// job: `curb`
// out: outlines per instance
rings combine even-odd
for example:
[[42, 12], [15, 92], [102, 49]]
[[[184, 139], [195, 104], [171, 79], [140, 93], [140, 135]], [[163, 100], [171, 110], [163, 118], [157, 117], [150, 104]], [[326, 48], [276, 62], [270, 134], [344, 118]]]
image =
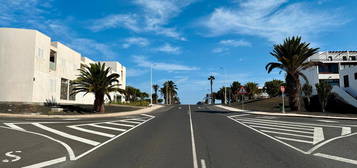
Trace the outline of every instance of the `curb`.
[[76, 115], [46, 115], [26, 114], [16, 114], [4, 113], [0, 113], [0, 117], [17, 118], [35, 118], [46, 119], [50, 118], [51, 119], [56, 118], [63, 119], [84, 118], [101, 118], [116, 117], [123, 116], [140, 114], [149, 113], [161, 108], [165, 106], [159, 105], [152, 105], [154, 106], [150, 107], [133, 111], [120, 112], [116, 113], [96, 114]]
[[220, 105], [215, 105], [216, 107], [225, 109], [226, 110], [232, 111], [245, 113], [250, 114], [263, 115], [278, 116], [295, 117], [299, 117], [314, 118], [329, 119], [333, 119], [350, 120], [357, 120], [357, 118], [353, 117], [346, 117], [328, 116], [310, 115], [304, 114], [290, 113], [286, 114], [280, 113], [262, 112], [254, 111], [242, 110], [237, 108]]

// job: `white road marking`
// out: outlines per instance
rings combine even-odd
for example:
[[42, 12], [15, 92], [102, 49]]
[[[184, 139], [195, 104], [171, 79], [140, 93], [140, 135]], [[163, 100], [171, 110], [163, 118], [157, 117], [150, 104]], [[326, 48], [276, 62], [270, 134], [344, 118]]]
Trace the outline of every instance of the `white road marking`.
[[285, 145], [293, 149], [302, 153], [306, 154], [308, 153], [304, 151], [289, 144], [283, 141], [278, 139], [263, 132], [259, 131], [259, 130], [252, 127], [237, 120], [228, 116], [229, 119], [233, 120], [233, 121], [238, 123], [252, 130], [265, 136], [269, 138]]
[[132, 130], [136, 128], [153, 119], [154, 117], [155, 119], [155, 116], [147, 115], [147, 114], [145, 115], [151, 118], [131, 128], [124, 132], [123, 132], [116, 136], [111, 139], [110, 139], [91, 149], [90, 149], [87, 151], [81, 154], [74, 159], [75, 160], [77, 160], [81, 158], [82, 157], [83, 157], [99, 148], [104, 145], [124, 135]]
[[89, 133], [98, 135], [112, 138], [113, 137], [116, 135], [101, 132], [88, 129], [82, 128], [78, 126], [72, 125], [74, 126], [67, 126], [67, 127], [80, 131]]
[[239, 119], [239, 121], [244, 122], [254, 122], [259, 123], [272, 124], [279, 125], [290, 126], [304, 128], [310, 128], [311, 130], [315, 127], [311, 126], [297, 125], [298, 124], [285, 123], [277, 121], [270, 120], [266, 121], [261, 121], [258, 119]]
[[[59, 140], [53, 138], [49, 136], [39, 133], [23, 130], [17, 130], [19, 131], [32, 134], [41, 136], [47, 138], [60, 144], [67, 150], [70, 160], [75, 160], [75, 156], [73, 151], [71, 147], [65, 143]], [[2, 128], [9, 129], [13, 129], [11, 128], [0, 126]]]
[[120, 122], [124, 122], [134, 124], [140, 124], [140, 122], [130, 121], [129, 122], [126, 118], [125, 120], [119, 120]]
[[202, 168], [206, 168], [206, 164], [204, 159], [201, 159], [201, 166]]
[[327, 144], [335, 140], [351, 136], [356, 135], [357, 135], [357, 133], [352, 133], [350, 134], [344, 135], [332, 138], [322, 142], [322, 143], [319, 144], [315, 146], [308, 151], [308, 153], [312, 153], [314, 151], [318, 149], [326, 144]]
[[178, 109], [182, 109], [182, 107], [178, 107]]
[[329, 159], [333, 160], [347, 163], [357, 165], [357, 160], [354, 160], [341, 157], [330, 155], [325, 154], [321, 153], [317, 153], [313, 154], [313, 155]]
[[66, 161], [66, 157], [61, 157], [59, 158], [43, 162], [28, 166], [22, 167], [23, 168], [41, 168], [56, 164]]
[[194, 168], [198, 168], [198, 165], [197, 156], [195, 142], [193, 128], [192, 118], [191, 113], [191, 109], [189, 104], [189, 111], [188, 111], [190, 123], [191, 139], [192, 145], [193, 161], [193, 166]]
[[242, 123], [257, 125], [269, 126], [273, 127], [284, 128], [290, 129], [301, 130], [311, 131], [314, 129], [312, 128], [303, 128], [288, 126], [286, 126], [278, 124], [271, 124], [256, 122], [244, 122]]
[[105, 124], [115, 125], [120, 126], [130, 127], [134, 127], [135, 125], [124, 124], [112, 122], [105, 122]]
[[3, 123], [6, 125], [11, 128], [24, 131], [25, 129], [22, 128], [12, 123]]
[[341, 135], [346, 135], [351, 133], [351, 127], [342, 127]]
[[313, 144], [313, 142], [304, 140], [296, 139], [292, 138], [280, 137], [276, 136], [276, 138], [283, 140], [286, 140], [291, 141], [304, 143]]
[[[331, 125], [317, 124], [307, 123], [297, 122], [281, 121], [273, 120], [257, 119], [251, 119], [249, 120], [254, 120], [266, 122], [273, 122], [278, 123], [289, 124], [293, 124], [301, 126], [319, 127], [326, 127], [337, 128], [341, 128], [342, 126]], [[243, 120], [242, 119], [239, 119], [239, 120]], [[243, 119], [244, 120], [245, 120], [247, 119]]]
[[281, 132], [272, 131], [266, 130], [261, 130], [262, 132], [269, 133], [278, 134], [283, 135], [294, 136], [298, 137], [311, 138], [311, 139], [314, 137], [310, 136], [295, 134]]
[[142, 122], [146, 120], [143, 119], [137, 118], [134, 118], [130, 119], [126, 119], [131, 121], [132, 120]]
[[33, 123], [33, 125], [45, 130], [53, 133], [64, 137], [70, 139], [84, 143], [94, 146], [96, 146], [100, 144], [101, 143], [91, 140], [87, 139], [73, 135], [57, 130], [43, 125], [39, 123]]
[[314, 129], [313, 142], [314, 145], [324, 140], [324, 137], [323, 128], [319, 127], [315, 127]]
[[338, 121], [330, 120], [317, 120], [317, 121], [329, 123], [338, 123]]
[[239, 115], [234, 115], [228, 117], [239, 117], [251, 115], [252, 114], [237, 114]]
[[104, 126], [96, 124], [88, 124], [89, 126], [93, 126], [94, 127], [106, 129], [110, 130], [119, 131], [123, 132], [127, 130], [125, 129], [123, 129], [111, 127]]
[[258, 128], [266, 129], [275, 130], [284, 131], [291, 132], [300, 133], [309, 134], [313, 134], [313, 132], [309, 132], [296, 130], [284, 129], [278, 128], [268, 127], [262, 126], [250, 125], [251, 127]]

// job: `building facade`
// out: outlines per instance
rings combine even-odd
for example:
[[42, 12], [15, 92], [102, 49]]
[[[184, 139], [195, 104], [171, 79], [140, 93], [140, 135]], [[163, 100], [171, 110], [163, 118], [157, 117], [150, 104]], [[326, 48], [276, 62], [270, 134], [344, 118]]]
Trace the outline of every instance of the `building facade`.
[[[334, 86], [340, 86], [340, 71], [344, 70], [344, 69], [352, 67], [357, 66], [357, 51], [327, 51], [325, 52], [320, 52], [310, 57], [308, 61], [318, 61], [324, 64], [321, 65], [312, 67], [302, 71], [303, 73], [307, 78], [309, 82], [309, 84], [313, 86], [314, 89], [315, 85], [321, 81], [324, 81]], [[301, 83], [304, 84], [306, 80], [302, 79], [301, 78]], [[314, 94], [316, 94], [315, 88], [314, 90]]]
[[340, 71], [340, 84], [341, 88], [343, 88], [347, 93], [356, 98], [357, 98], [357, 66], [352, 67], [346, 68]]
[[[0, 28], [0, 101], [11, 102], [42, 103], [50, 100], [54, 100], [59, 103], [88, 104], [92, 104], [94, 100], [94, 94], [89, 94], [85, 95], [81, 93], [75, 95], [71, 95], [71, 87], [70, 82], [75, 79], [79, 73], [78, 69], [82, 66], [91, 63], [95, 63], [95, 61], [83, 56], [79, 53], [59, 42], [52, 42], [51, 38], [36, 30], [8, 28]], [[118, 62], [104, 62], [108, 68], [109, 66], [112, 72], [120, 74], [120, 88], [125, 90], [126, 82], [126, 68]], [[119, 93], [111, 93], [112, 98], [124, 100], [124, 96]]]

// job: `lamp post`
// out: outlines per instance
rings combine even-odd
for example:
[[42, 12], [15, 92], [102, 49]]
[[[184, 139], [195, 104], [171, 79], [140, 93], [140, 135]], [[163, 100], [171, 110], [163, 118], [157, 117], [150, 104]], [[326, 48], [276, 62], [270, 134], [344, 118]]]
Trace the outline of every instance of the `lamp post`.
[[152, 106], [153, 102], [152, 98], [153, 96], [153, 89], [152, 74], [152, 65], [151, 63], [150, 70], [150, 89], [151, 87], [150, 92], [150, 106]]
[[225, 69], [222, 67], [219, 68], [223, 70], [224, 80], [224, 104], [227, 104], [227, 89], [226, 84], [227, 80], [226, 82], [226, 76]]

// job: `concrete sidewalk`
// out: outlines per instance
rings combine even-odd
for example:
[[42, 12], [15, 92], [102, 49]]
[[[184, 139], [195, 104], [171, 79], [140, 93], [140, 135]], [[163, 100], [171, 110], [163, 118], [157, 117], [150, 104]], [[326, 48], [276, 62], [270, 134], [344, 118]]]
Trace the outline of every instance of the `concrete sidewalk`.
[[94, 114], [74, 115], [50, 115], [30, 114], [16, 114], [4, 113], [0, 113], [0, 117], [22, 118], [100, 118], [115, 117], [131, 115], [143, 114], [144, 113], [149, 113], [161, 108], [165, 106], [162, 105], [152, 105], [154, 106], [150, 107], [133, 111], [122, 112], [112, 113], [98, 114]]
[[312, 115], [303, 114], [293, 113], [280, 113], [266, 112], [262, 112], [254, 111], [244, 110], [232, 107], [221, 105], [215, 105], [216, 107], [225, 109], [226, 110], [230, 111], [246, 113], [251, 114], [263, 115], [278, 116], [296, 117], [302, 117], [315, 118], [332, 119], [336, 119], [353, 120], [357, 120], [357, 118], [353, 117], [344, 117], [330, 116]]

